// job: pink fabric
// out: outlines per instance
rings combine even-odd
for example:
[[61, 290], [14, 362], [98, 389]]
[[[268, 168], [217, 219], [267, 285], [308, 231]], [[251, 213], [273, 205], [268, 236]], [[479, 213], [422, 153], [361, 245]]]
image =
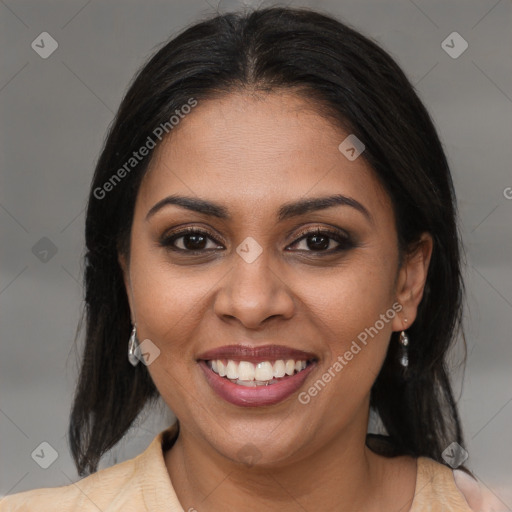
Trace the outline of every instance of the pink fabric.
[[460, 470], [455, 470], [453, 473], [455, 483], [457, 487], [461, 492], [465, 498], [472, 511], [477, 512], [510, 512], [512, 508], [510, 508], [488, 489], [479, 482], [475, 480], [465, 472]]

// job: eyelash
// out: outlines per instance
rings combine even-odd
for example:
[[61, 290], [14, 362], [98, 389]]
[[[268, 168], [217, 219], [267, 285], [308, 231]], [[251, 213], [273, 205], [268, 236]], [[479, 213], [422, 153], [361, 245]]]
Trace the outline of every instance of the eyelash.
[[[340, 245], [334, 249], [326, 250], [299, 250], [306, 252], [324, 254], [331, 254], [353, 248], [355, 244], [347, 234], [333, 230], [317, 228], [303, 231], [299, 234], [297, 239], [290, 245], [295, 245], [310, 236], [316, 235], [325, 236], [330, 239], [335, 240]], [[218, 244], [221, 245], [212, 234], [205, 230], [192, 227], [188, 227], [168, 236], [164, 235], [159, 241], [159, 245], [173, 251], [177, 252], [188, 253], [194, 255], [212, 251], [213, 249], [190, 250], [178, 248], [173, 245], [175, 241], [189, 234], [194, 234], [203, 235]]]

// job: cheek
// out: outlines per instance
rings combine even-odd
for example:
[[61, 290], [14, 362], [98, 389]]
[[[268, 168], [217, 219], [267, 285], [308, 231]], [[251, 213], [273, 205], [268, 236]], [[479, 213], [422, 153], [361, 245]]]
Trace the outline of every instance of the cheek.
[[[302, 296], [307, 298], [306, 308], [314, 312], [312, 319], [318, 321], [318, 328], [327, 327], [323, 329], [329, 337], [335, 337], [336, 341], [332, 346], [341, 349], [361, 332], [374, 325], [377, 320], [390, 309], [395, 300], [394, 278], [395, 274], [394, 258], [392, 254], [376, 257], [362, 252], [345, 265], [341, 266], [320, 281], [315, 279], [315, 284], [311, 281], [309, 287], [303, 289]], [[388, 322], [383, 330], [390, 332], [392, 323]]]
[[343, 269], [339, 269], [331, 278], [325, 280], [323, 293], [310, 296], [313, 312], [312, 318], [318, 331], [325, 333], [329, 354], [321, 369], [318, 379], [324, 377], [334, 383], [329, 393], [337, 396], [341, 406], [347, 406], [347, 401], [359, 402], [362, 396], [367, 394], [376, 378], [385, 357], [392, 328], [392, 320], [397, 313], [392, 307], [395, 302], [394, 283], [395, 270], [392, 255], [385, 256], [382, 252], [384, 258], [365, 257]]
[[162, 350], [162, 354], [179, 352], [190, 350], [187, 342], [191, 336], [191, 332], [201, 319], [203, 314], [204, 305], [201, 298], [206, 296], [211, 285], [205, 272], [203, 280], [199, 274], [194, 277], [190, 277], [190, 272], [171, 265], [165, 261], [159, 249], [146, 249], [141, 244], [133, 250], [130, 270], [133, 292], [135, 311], [140, 339], [149, 338]]
[[131, 266], [132, 282], [139, 340], [150, 339], [160, 350], [159, 356], [147, 368], [155, 385], [170, 409], [182, 420], [192, 422], [189, 408], [186, 404], [190, 404], [193, 374], [195, 363], [192, 345], [189, 340], [194, 339], [194, 331], [200, 324], [204, 313], [201, 298], [205, 296], [210, 285], [207, 280], [186, 278], [183, 271], [162, 261], [162, 257], [157, 258], [150, 252], [140, 248], [134, 250]]

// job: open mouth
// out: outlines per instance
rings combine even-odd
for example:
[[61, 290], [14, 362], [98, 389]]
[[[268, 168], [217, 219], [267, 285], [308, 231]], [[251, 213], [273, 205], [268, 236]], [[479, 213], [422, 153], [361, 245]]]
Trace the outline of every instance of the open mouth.
[[197, 361], [210, 387], [218, 396], [235, 405], [249, 407], [272, 405], [282, 401], [297, 391], [317, 364], [318, 359], [314, 354], [278, 345], [268, 345], [256, 347], [245, 345], [230, 345], [211, 350], [200, 355]]
[[308, 365], [312, 363], [313, 359], [307, 360], [282, 359], [274, 361], [263, 361], [255, 364], [249, 361], [236, 361], [229, 359], [206, 360], [207, 366], [215, 373], [221, 377], [226, 379], [235, 384], [248, 387], [266, 386], [275, 384], [306, 369]]

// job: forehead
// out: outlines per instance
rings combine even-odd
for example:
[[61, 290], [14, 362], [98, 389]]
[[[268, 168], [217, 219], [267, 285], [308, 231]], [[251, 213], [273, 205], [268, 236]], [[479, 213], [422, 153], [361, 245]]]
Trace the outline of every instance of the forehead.
[[274, 211], [280, 203], [304, 197], [338, 193], [353, 197], [365, 203], [368, 208], [390, 210], [390, 201], [372, 170], [362, 157], [349, 161], [337, 147], [350, 135], [321, 115], [316, 103], [289, 92], [281, 92], [255, 96], [241, 93], [235, 93], [201, 102], [175, 126], [168, 136], [155, 151], [150, 167], [142, 183], [137, 203], [149, 208], [156, 202], [172, 194], [181, 193], [220, 201], [239, 211], [261, 209], [264, 205], [266, 211]]

